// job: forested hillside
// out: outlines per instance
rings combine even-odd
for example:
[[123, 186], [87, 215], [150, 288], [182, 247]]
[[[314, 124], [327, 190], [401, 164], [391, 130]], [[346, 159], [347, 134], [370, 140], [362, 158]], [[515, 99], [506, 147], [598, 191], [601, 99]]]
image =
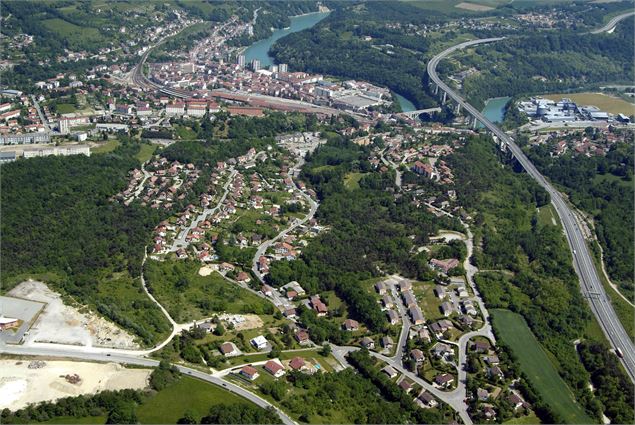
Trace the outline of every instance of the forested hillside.
[[[544, 145], [537, 146], [528, 151], [531, 161], [549, 178], [563, 188], [573, 203], [584, 211], [592, 215], [598, 239], [603, 247], [606, 266], [610, 276], [617, 283], [629, 299], [633, 299], [634, 287], [633, 263], [635, 238], [633, 231], [634, 226], [633, 215], [635, 209], [633, 197], [633, 168], [635, 163], [631, 144], [614, 145], [605, 156], [564, 155], [555, 157], [551, 156], [548, 146]], [[589, 136], [593, 136], [593, 129], [588, 129]]]
[[610, 83], [631, 82], [635, 77], [634, 53], [635, 47], [633, 36], [634, 19], [626, 19], [619, 24], [613, 34], [581, 34], [568, 31], [563, 31], [546, 34], [537, 32], [517, 37], [510, 37], [505, 40], [476, 48], [473, 53], [457, 56], [462, 69], [473, 67], [481, 72], [464, 80], [463, 89], [467, 98], [473, 105], [480, 105], [487, 99], [492, 97], [551, 92], [569, 89], [576, 89], [601, 83]]
[[[584, 359], [580, 360], [572, 342], [581, 338], [591, 340], [598, 338], [588, 331], [592, 318], [588, 305], [582, 296], [563, 234], [557, 226], [540, 224], [535, 208], [547, 205], [550, 199], [545, 191], [523, 173], [514, 173], [511, 163], [502, 168], [494, 146], [487, 136], [473, 139], [449, 158], [456, 174], [457, 195], [467, 209], [475, 214], [477, 245], [481, 246], [472, 259], [481, 270], [502, 270], [502, 272], [478, 273], [476, 280], [488, 307], [509, 309], [523, 315], [539, 341], [553, 356], [557, 369], [589, 414], [599, 419], [602, 410], [611, 411], [612, 419], [632, 416], [633, 386], [628, 384], [628, 379], [619, 379], [592, 394], [587, 386], [590, 370], [596, 379], [609, 379], [614, 372], [607, 371], [602, 378], [597, 375], [603, 374]], [[623, 395], [616, 399], [606, 396], [616, 391]], [[606, 353], [607, 347], [602, 344], [602, 351]]]
[[142, 294], [140, 284], [132, 279], [139, 275], [144, 249], [152, 229], [160, 219], [157, 211], [132, 205], [127, 207], [108, 199], [126, 186], [128, 171], [140, 165], [134, 157], [139, 148], [138, 144], [124, 141], [123, 145], [111, 154], [95, 155], [88, 158], [81, 156], [59, 157], [53, 156], [16, 161], [2, 167], [2, 189], [0, 197], [3, 208], [1, 261], [3, 290], [7, 290], [20, 281], [19, 277], [42, 276], [57, 289], [93, 306], [112, 320], [137, 334], [147, 343], [154, 341], [168, 329], [168, 324], [159, 310]]

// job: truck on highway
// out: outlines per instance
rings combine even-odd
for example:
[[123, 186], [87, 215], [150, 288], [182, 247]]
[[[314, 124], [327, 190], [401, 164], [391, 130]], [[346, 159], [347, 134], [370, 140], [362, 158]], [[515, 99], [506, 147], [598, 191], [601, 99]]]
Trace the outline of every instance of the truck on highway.
[[623, 358], [623, 354], [620, 348], [616, 348], [615, 350], [615, 354], [620, 358]]

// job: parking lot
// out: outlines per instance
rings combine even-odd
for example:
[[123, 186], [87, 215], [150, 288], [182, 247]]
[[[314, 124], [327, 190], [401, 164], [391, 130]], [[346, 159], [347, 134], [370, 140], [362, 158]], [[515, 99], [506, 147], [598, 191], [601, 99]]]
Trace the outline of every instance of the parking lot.
[[21, 342], [25, 334], [32, 325], [46, 304], [44, 303], [4, 296], [0, 296], [0, 315], [9, 318], [16, 318], [22, 321], [21, 326], [17, 330], [8, 330], [0, 332], [0, 341], [10, 344], [17, 344]]

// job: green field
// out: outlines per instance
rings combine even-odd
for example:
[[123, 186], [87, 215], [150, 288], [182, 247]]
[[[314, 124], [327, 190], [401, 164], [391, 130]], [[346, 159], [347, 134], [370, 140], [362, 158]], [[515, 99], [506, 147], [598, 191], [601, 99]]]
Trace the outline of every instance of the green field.
[[185, 376], [159, 393], [137, 408], [137, 416], [140, 423], [149, 424], [174, 423], [183, 416], [186, 410], [194, 411], [198, 419], [207, 414], [211, 406], [222, 403], [233, 404], [243, 402], [248, 404], [246, 400], [219, 387], [196, 379]]
[[146, 280], [152, 288], [154, 295], [176, 321], [182, 323], [209, 317], [216, 313], [222, 312], [233, 313], [251, 313], [260, 314], [271, 313], [273, 308], [271, 304], [254, 294], [227, 280], [216, 272], [204, 277], [198, 274], [201, 264], [196, 261], [174, 261], [166, 260], [162, 262], [149, 260], [146, 264], [145, 274]]
[[582, 105], [592, 105], [598, 107], [600, 110], [614, 114], [622, 113], [628, 116], [635, 114], [635, 105], [620, 98], [614, 97], [599, 93], [583, 92], [585, 93], [561, 93], [544, 95], [543, 97], [551, 100], [558, 101], [563, 98], [569, 98], [576, 103]]
[[62, 104], [57, 104], [57, 112], [61, 114], [74, 113], [76, 110], [75, 106], [72, 104], [60, 103]]
[[94, 154], [99, 154], [111, 152], [115, 150], [120, 144], [121, 143], [117, 140], [110, 140], [95, 147], [91, 148], [91, 153]]
[[347, 189], [351, 190], [358, 189], [360, 188], [359, 183], [359, 181], [364, 177], [365, 173], [350, 172], [345, 175], [344, 180], [344, 184]]
[[545, 226], [556, 226], [561, 227], [560, 220], [552, 205], [549, 204], [538, 209], [538, 221], [540, 225]]
[[140, 160], [139, 161], [143, 163], [149, 160], [152, 156], [157, 146], [146, 144], [145, 143], [140, 145], [140, 150], [135, 157]]
[[96, 41], [100, 38], [100, 32], [95, 28], [78, 26], [64, 20], [57, 18], [40, 21], [46, 28], [60, 35], [59, 36], [69, 40], [69, 42]]
[[572, 393], [560, 376], [550, 359], [521, 316], [508, 310], [495, 309], [490, 311], [493, 318], [493, 324], [500, 335], [505, 344], [509, 346], [517, 357], [521, 371], [525, 373], [531, 383], [541, 395], [544, 401], [568, 423], [586, 424], [594, 422], [576, 402]]

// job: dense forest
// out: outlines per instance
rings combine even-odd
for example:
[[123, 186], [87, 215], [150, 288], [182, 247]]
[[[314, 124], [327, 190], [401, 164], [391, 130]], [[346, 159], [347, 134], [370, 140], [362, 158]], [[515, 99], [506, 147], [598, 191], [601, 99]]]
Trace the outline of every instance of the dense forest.
[[[581, 295], [564, 237], [557, 226], [543, 225], [537, 220], [536, 208], [548, 205], [549, 195], [525, 174], [513, 172], [513, 163], [501, 168], [500, 159], [507, 161], [507, 157], [499, 158], [496, 149], [488, 137], [476, 137], [450, 157], [448, 161], [455, 171], [457, 195], [467, 209], [474, 212], [477, 242], [482, 248], [476, 251], [472, 261], [481, 269], [507, 271], [503, 273], [479, 273], [475, 279], [489, 308], [505, 308], [519, 313], [525, 317], [532, 331], [547, 350], [552, 354], [561, 375], [572, 389], [577, 399], [593, 417], [599, 417], [603, 409], [601, 403], [610, 388], [597, 388], [592, 394], [587, 387], [590, 377], [571, 342], [579, 338], [594, 338], [586, 332], [592, 317], [587, 304]], [[628, 411], [620, 411], [611, 418], [628, 415]], [[603, 372], [594, 370], [597, 375]]]
[[[320, 199], [321, 204], [316, 216], [321, 223], [329, 226], [330, 230], [322, 234], [304, 249], [301, 258], [294, 261], [273, 263], [267, 278], [270, 283], [277, 286], [295, 280], [311, 293], [333, 289], [345, 300], [352, 315], [363, 322], [372, 330], [378, 330], [385, 326], [386, 320], [374, 299], [359, 285], [359, 281], [384, 273], [399, 272], [406, 276], [418, 278], [430, 277], [425, 252], [413, 256], [410, 251], [414, 244], [424, 244], [438, 228], [460, 229], [459, 224], [448, 219], [438, 219], [425, 210], [418, 209], [406, 198], [395, 201], [392, 192], [394, 188], [394, 176], [391, 172], [383, 173], [373, 171], [367, 159], [368, 151], [339, 136], [331, 136], [326, 144], [320, 147], [312, 154], [308, 155], [301, 177], [315, 189]], [[362, 172], [366, 174], [360, 181], [360, 189], [348, 190], [343, 183], [344, 177], [348, 172]]]
[[[635, 209], [633, 197], [633, 168], [635, 164], [631, 138], [630, 143], [612, 145], [605, 156], [591, 156], [566, 154], [561, 156], [552, 156], [548, 145], [540, 145], [528, 150], [529, 157], [542, 173], [564, 189], [571, 201], [582, 210], [592, 215], [597, 236], [604, 250], [604, 258], [609, 275], [620, 287], [628, 298], [632, 299], [635, 294], [633, 267], [634, 247], [635, 243], [633, 213]], [[585, 134], [590, 138], [598, 137], [597, 131], [589, 127]]]
[[127, 172], [140, 165], [134, 157], [139, 148], [138, 143], [122, 140], [122, 144], [116, 151], [105, 155], [59, 157], [53, 156], [16, 161], [2, 166], [2, 191], [0, 198], [4, 208], [1, 226], [3, 248], [1, 252], [3, 290], [8, 290], [26, 276], [45, 276], [46, 281], [64, 293], [91, 304], [112, 320], [140, 336], [145, 343], [150, 343], [169, 330], [169, 325], [159, 310], [142, 294], [140, 284], [132, 279], [139, 275], [143, 252], [152, 228], [161, 219], [156, 211], [134, 205], [127, 207], [108, 199], [127, 186]]
[[[512, 96], [520, 94], [534, 94], [558, 91], [579, 89], [604, 83], [631, 82], [635, 77], [634, 53], [635, 49], [633, 36], [634, 26], [633, 19], [621, 21], [613, 34], [583, 35], [570, 31], [562, 31], [545, 34], [536, 32], [520, 37], [511, 37], [492, 44], [477, 47], [472, 54], [462, 54], [459, 59], [462, 69], [473, 67], [481, 71], [463, 81], [463, 89], [467, 98], [473, 105], [482, 105], [486, 99], [499, 96]], [[452, 68], [449, 64], [446, 72]]]

